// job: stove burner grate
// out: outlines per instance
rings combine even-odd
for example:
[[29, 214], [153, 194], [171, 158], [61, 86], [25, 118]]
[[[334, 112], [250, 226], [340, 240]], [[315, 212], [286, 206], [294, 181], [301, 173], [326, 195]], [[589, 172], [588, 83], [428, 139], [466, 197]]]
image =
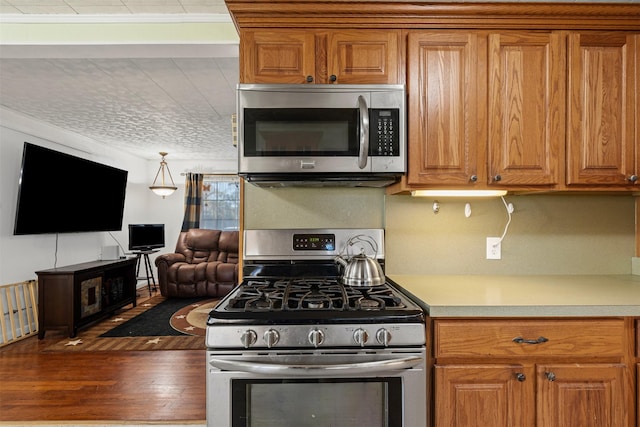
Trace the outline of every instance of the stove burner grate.
[[329, 278], [296, 278], [294, 279], [257, 280], [248, 280], [241, 284], [229, 300], [224, 309], [228, 311], [240, 311], [253, 312], [276, 311], [324, 310], [343, 311], [380, 311], [390, 309], [401, 309], [405, 308], [401, 298], [397, 296], [389, 286], [384, 285], [372, 288], [365, 288], [361, 289], [346, 287], [339, 283], [337, 279]]

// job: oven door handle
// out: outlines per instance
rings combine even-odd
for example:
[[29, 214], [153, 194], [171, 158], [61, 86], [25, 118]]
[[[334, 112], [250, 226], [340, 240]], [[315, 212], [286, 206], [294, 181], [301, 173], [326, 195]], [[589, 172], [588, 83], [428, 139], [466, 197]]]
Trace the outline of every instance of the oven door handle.
[[307, 365], [287, 364], [277, 364], [257, 362], [247, 362], [236, 360], [210, 358], [209, 363], [213, 366], [220, 369], [231, 371], [239, 371], [243, 372], [267, 375], [290, 376], [329, 376], [334, 374], [345, 373], [354, 375], [403, 370], [413, 367], [421, 363], [424, 360], [418, 356], [411, 356], [411, 357], [347, 364], [326, 365], [312, 364]]

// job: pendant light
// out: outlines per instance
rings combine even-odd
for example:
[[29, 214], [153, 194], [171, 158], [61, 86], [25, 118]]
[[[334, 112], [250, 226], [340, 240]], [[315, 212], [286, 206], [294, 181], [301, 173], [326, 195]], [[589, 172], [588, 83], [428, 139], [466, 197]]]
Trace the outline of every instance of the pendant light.
[[[169, 153], [165, 152], [160, 152], [161, 158], [160, 166], [157, 173], [152, 185], [153, 186], [148, 187], [156, 194], [162, 197], [163, 199], [172, 194], [177, 188], [175, 185], [166, 161], [165, 160], [165, 156]], [[165, 168], [170, 180], [170, 186], [168, 182], [165, 182]], [[161, 177], [160, 183], [158, 185], [157, 182], [159, 177]]]

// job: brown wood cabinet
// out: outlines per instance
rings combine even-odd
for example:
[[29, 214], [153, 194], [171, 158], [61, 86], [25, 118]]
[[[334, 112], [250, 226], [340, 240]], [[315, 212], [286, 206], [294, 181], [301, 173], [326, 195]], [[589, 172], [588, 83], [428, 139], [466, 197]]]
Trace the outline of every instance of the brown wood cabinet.
[[571, 32], [568, 36], [568, 81], [567, 148], [568, 153], [567, 170], [567, 185], [572, 186], [606, 186], [610, 188], [627, 188], [638, 189], [634, 186], [640, 174], [638, 167], [640, 112], [639, 108], [640, 46], [640, 35], [631, 33], [610, 32]]
[[477, 186], [486, 176], [483, 167], [483, 138], [479, 137], [480, 128], [478, 120], [479, 110], [478, 93], [484, 86], [478, 70], [478, 60], [479, 50], [477, 33], [464, 31], [411, 31], [408, 35], [407, 71], [408, 109], [408, 185], [444, 185]]
[[403, 81], [400, 31], [394, 30], [385, 31], [361, 30], [317, 31], [284, 29], [252, 30], [241, 31], [240, 81], [247, 83], [329, 83], [352, 84], [368, 83], [393, 84]]
[[415, 31], [408, 34], [409, 138], [408, 146], [409, 158], [407, 185], [452, 186], [461, 188], [520, 187], [540, 187], [553, 190], [559, 184], [564, 143], [565, 68], [563, 38], [560, 32], [506, 31], [500, 32], [435, 31]]
[[537, 32], [520, 31], [510, 32], [490, 33], [488, 37], [488, 65], [481, 70], [487, 70], [488, 92], [486, 101], [488, 129], [488, 183], [512, 187], [523, 186], [546, 186], [553, 189], [560, 181], [561, 162], [563, 158], [564, 133], [565, 67], [563, 38], [559, 32]]
[[39, 338], [43, 339], [47, 329], [65, 329], [70, 337], [75, 337], [79, 328], [87, 326], [112, 314], [118, 309], [130, 304], [136, 305], [136, 258], [108, 261], [95, 261], [55, 268], [36, 272], [38, 279], [38, 304]]
[[640, 101], [638, 77], [640, 73], [640, 34], [627, 32], [545, 31], [534, 30], [473, 32], [415, 30], [408, 34], [409, 138], [408, 142], [409, 164], [405, 185], [394, 191], [426, 187], [480, 189], [501, 187], [508, 190], [637, 190], [639, 172], [640, 142], [637, 129], [640, 125]]
[[636, 417], [637, 427], [640, 427], [640, 414], [637, 413], [640, 409], [640, 388], [637, 387], [640, 385], [640, 319], [635, 319], [635, 336], [636, 348], [635, 352], [636, 360], [636, 394], [637, 392], [636, 400]]
[[539, 427], [558, 426], [632, 426], [635, 419], [635, 412], [630, 409], [634, 390], [632, 374], [627, 357], [630, 347], [627, 324], [623, 318], [599, 319], [434, 319], [435, 392], [435, 423], [438, 427], [455, 426], [522, 426]]

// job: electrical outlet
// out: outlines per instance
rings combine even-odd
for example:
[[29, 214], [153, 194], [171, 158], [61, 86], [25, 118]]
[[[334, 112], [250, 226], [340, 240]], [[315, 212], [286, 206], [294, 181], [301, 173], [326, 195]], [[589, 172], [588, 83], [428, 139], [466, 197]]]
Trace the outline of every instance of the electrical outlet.
[[486, 242], [486, 259], [501, 259], [501, 242], [499, 237], [487, 237]]

